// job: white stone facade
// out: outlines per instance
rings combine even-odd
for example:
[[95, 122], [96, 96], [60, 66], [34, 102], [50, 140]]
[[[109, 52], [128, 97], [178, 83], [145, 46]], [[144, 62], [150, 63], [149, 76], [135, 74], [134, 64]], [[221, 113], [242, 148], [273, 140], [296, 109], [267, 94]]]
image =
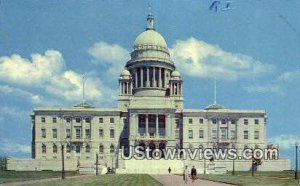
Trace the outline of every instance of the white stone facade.
[[[32, 160], [25, 161], [33, 166], [29, 169], [38, 170], [49, 169], [56, 170], [62, 159], [62, 146], [64, 146], [64, 158], [66, 162], [66, 169], [74, 170], [80, 167], [93, 167], [96, 161], [96, 154], [99, 154], [99, 164], [106, 167], [119, 168], [119, 172], [126, 172], [126, 166], [137, 164], [133, 162], [123, 162], [119, 159], [120, 155], [119, 149], [123, 146], [127, 147], [141, 145], [148, 147], [162, 149], [171, 148], [236, 148], [240, 151], [246, 148], [266, 148], [266, 113], [262, 110], [238, 110], [228, 109], [215, 103], [203, 109], [183, 109], [183, 81], [173, 62], [170, 57], [166, 42], [160, 34], [154, 30], [153, 16], [149, 15], [147, 19], [148, 23], [146, 30], [138, 36], [135, 42], [131, 56], [119, 78], [119, 104], [117, 108], [96, 108], [85, 103], [70, 108], [34, 108], [32, 116]], [[10, 160], [8, 167], [12, 170], [18, 164], [16, 160]], [[127, 167], [128, 170], [140, 170], [132, 167]], [[171, 162], [175, 165], [182, 165], [182, 163]], [[285, 170], [288, 166], [283, 166]]]

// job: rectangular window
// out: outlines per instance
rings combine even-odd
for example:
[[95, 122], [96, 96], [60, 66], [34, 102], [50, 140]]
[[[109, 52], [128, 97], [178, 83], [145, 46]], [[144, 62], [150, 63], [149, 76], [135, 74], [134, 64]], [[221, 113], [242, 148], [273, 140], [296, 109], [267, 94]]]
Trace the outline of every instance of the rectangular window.
[[85, 123], [90, 123], [90, 118], [85, 118]]
[[179, 134], [179, 130], [176, 130], [175, 133], [175, 138], [178, 139], [179, 139], [180, 135]]
[[52, 134], [54, 139], [58, 138], [57, 137], [57, 129], [52, 129]]
[[199, 121], [200, 124], [203, 124], [204, 122], [203, 118], [200, 118]]
[[176, 129], [179, 129], [180, 127], [179, 117], [178, 119], [177, 117], [175, 121], [176, 127]]
[[193, 119], [191, 118], [189, 118], [188, 123], [191, 124], [193, 123]]
[[249, 138], [249, 134], [247, 130], [245, 130], [244, 133], [244, 139], [248, 139]]
[[123, 123], [126, 124], [128, 123], [128, 119], [127, 118], [123, 118]]
[[41, 129], [41, 134], [42, 138], [46, 138], [46, 129]]
[[203, 130], [199, 130], [199, 138], [202, 139], [204, 138], [204, 131]]
[[71, 129], [66, 129], [66, 138], [71, 138]]
[[52, 120], [53, 123], [57, 123], [57, 118], [55, 117], [53, 117]]
[[259, 124], [259, 119], [255, 119], [255, 124], [259, 125], [257, 124]]
[[103, 138], [104, 136], [103, 129], [99, 129], [99, 137]]
[[44, 123], [45, 123], [46, 120], [45, 117], [41, 117], [41, 122]]
[[235, 130], [231, 130], [231, 139], [235, 139], [236, 137], [236, 131]]
[[222, 124], [226, 124], [227, 123], [225, 119], [222, 119], [221, 122]]
[[217, 130], [212, 130], [212, 139], [217, 139]]
[[236, 124], [236, 120], [231, 120], [231, 124]]
[[101, 118], [103, 117], [99, 118], [99, 123], [103, 123], [103, 118]]
[[254, 134], [254, 139], [259, 139], [259, 131], [255, 131]]
[[76, 128], [76, 139], [80, 139], [81, 137], [81, 129], [80, 128]]
[[110, 118], [110, 123], [114, 123], [114, 118]]
[[65, 119], [67, 123], [71, 123], [71, 118], [70, 117], [66, 117]]
[[76, 153], [80, 153], [80, 145], [76, 145], [75, 148]]
[[227, 133], [226, 129], [223, 129], [222, 127], [221, 132], [221, 139], [223, 140], [227, 139]]
[[189, 130], [189, 134], [188, 132], [189, 136], [189, 139], [193, 139], [193, 130]]
[[244, 119], [244, 124], [247, 125], [248, 125], [248, 119]]
[[85, 129], [85, 131], [86, 139], [90, 139], [90, 129]]
[[212, 122], [213, 124], [217, 124], [217, 120], [215, 119], [213, 119]]
[[114, 138], [114, 129], [110, 129], [110, 138]]
[[76, 118], [75, 121], [76, 119], [76, 123], [80, 123], [81, 122], [81, 118]]

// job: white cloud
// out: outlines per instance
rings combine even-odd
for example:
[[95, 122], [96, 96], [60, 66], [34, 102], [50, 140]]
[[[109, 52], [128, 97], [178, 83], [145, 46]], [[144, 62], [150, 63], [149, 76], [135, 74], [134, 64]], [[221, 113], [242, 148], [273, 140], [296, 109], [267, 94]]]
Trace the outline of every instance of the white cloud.
[[[299, 83], [300, 79], [300, 71], [298, 70], [294, 71], [290, 71], [284, 72], [281, 74], [274, 80], [269, 83], [263, 84], [257, 84], [245, 87], [244, 88], [247, 92], [252, 93], [254, 92], [259, 93], [277, 93], [282, 95], [286, 95], [285, 94], [284, 90], [288, 89], [287, 87], [292, 85], [294, 83]], [[297, 89], [293, 89], [296, 91], [297, 91]]]
[[[51, 50], [47, 50], [44, 55], [38, 54], [32, 54], [31, 60], [23, 58], [19, 55], [15, 54], [10, 57], [5, 56], [0, 58], [0, 81], [8, 84], [12, 84], [12, 86], [5, 85], [0, 87], [0, 91], [7, 94], [12, 93], [25, 97], [29, 97], [33, 103], [47, 103], [47, 101], [41, 101], [42, 97], [38, 94], [34, 94], [24, 89], [34, 88], [35, 90], [42, 91], [46, 94], [54, 96], [57, 98], [62, 98], [68, 101], [75, 101], [79, 102], [82, 98], [82, 76], [74, 71], [64, 69], [65, 64], [62, 55], [59, 51]], [[87, 73], [85, 80], [86, 89], [85, 94], [85, 98], [89, 101], [97, 101], [95, 102], [107, 101], [107, 95], [102, 91], [108, 89], [102, 83], [100, 79], [91, 73]]]
[[31, 153], [31, 146], [29, 145], [16, 143], [8, 140], [4, 140], [1, 142], [0, 151], [6, 154], [13, 153]]
[[170, 50], [177, 67], [184, 73], [189, 76], [199, 77], [204, 78], [215, 78], [227, 80], [236, 80], [239, 78], [241, 78], [265, 75], [274, 71], [275, 67], [269, 64], [264, 64], [248, 56], [240, 54], [236, 54], [225, 51], [218, 47], [200, 40], [198, 40], [192, 37], [186, 40], [179, 40], [174, 44]]
[[124, 67], [126, 62], [130, 59], [130, 52], [124, 48], [119, 45], [115, 44], [110, 44], [102, 41], [97, 43], [96, 43], [91, 47], [88, 49], [88, 53], [94, 58], [93, 62], [101, 65], [105, 68], [107, 69], [106, 76], [110, 78], [109, 79], [118, 77]]
[[279, 145], [279, 148], [282, 149], [288, 149], [294, 147], [296, 142], [299, 144], [300, 144], [300, 136], [297, 136], [289, 134], [282, 134], [282, 135], [274, 137], [269, 138], [268, 141], [268, 142], [272, 144]]

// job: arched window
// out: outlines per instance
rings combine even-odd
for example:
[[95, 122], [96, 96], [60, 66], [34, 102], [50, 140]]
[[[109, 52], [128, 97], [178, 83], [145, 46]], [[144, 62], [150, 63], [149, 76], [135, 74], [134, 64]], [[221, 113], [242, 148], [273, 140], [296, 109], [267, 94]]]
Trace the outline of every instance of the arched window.
[[89, 153], [91, 148], [89, 144], [87, 144], [86, 147], [86, 153]]
[[104, 153], [104, 146], [101, 144], [99, 147], [99, 153]]
[[57, 149], [58, 151], [57, 146], [56, 144], [53, 144], [53, 153], [57, 153]]
[[115, 148], [113, 144], [110, 146], [110, 153], [114, 153], [115, 152]]
[[46, 145], [44, 144], [42, 144], [42, 153], [46, 153]]

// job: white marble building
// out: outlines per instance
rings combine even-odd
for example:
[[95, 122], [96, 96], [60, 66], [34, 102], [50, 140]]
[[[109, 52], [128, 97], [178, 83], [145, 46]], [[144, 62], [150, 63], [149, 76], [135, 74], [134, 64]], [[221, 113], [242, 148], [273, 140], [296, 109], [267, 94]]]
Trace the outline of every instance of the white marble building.
[[[32, 118], [32, 158], [36, 161], [30, 160], [27, 169], [39, 170], [48, 169], [60, 169], [61, 151], [61, 146], [64, 145], [64, 156], [66, 163], [66, 169], [77, 169], [83, 165], [92, 167], [95, 163], [97, 154], [99, 154], [99, 163], [104, 166], [119, 168], [122, 164], [119, 158], [119, 147], [141, 145], [146, 147], [163, 149], [168, 148], [228, 148], [233, 147], [241, 150], [245, 148], [266, 148], [266, 128], [267, 116], [265, 110], [242, 110], [228, 109], [221, 105], [215, 103], [203, 109], [185, 109], [183, 105], [183, 80], [170, 56], [167, 45], [164, 39], [154, 28], [154, 17], [150, 14], [147, 18], [147, 25], [146, 30], [137, 36], [131, 54], [131, 58], [125, 65], [124, 69], [119, 78], [119, 105], [115, 108], [96, 108], [86, 103], [82, 103], [76, 106], [67, 108], [50, 108], [46, 107], [33, 109]], [[289, 169], [288, 160], [283, 163], [282, 169]], [[11, 160], [9, 166], [12, 170], [17, 163]], [[129, 168], [123, 165], [123, 169]]]

